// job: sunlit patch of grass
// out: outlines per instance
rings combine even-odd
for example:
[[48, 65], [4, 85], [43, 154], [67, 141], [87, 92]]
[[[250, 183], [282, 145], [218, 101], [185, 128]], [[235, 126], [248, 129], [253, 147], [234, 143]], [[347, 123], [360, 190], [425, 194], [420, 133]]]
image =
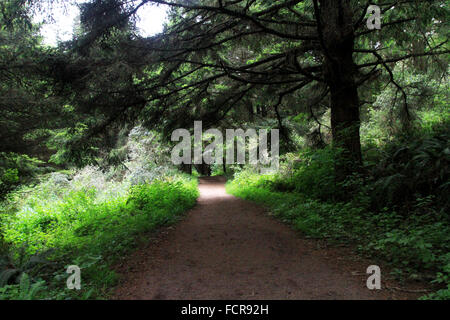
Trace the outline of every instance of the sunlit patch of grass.
[[[2, 230], [4, 239], [9, 245], [13, 264], [19, 260], [28, 259], [34, 254], [51, 249], [57, 249], [50, 257], [50, 275], [37, 273], [32, 280], [35, 283], [44, 280], [46, 285], [35, 298], [51, 298], [55, 299], [99, 297], [107, 293], [116, 280], [116, 275], [109, 269], [109, 265], [118, 257], [134, 247], [137, 235], [150, 231], [167, 224], [174, 223], [186, 210], [194, 205], [198, 196], [197, 180], [183, 175], [172, 177], [163, 177], [148, 184], [121, 187], [120, 183], [114, 183], [99, 191], [95, 185], [84, 182], [78, 185], [74, 182], [58, 186], [48, 182], [26, 190], [27, 196], [19, 191], [14, 195], [18, 198], [9, 205], [11, 211], [2, 221]], [[65, 289], [65, 265], [74, 265], [81, 266], [83, 273], [83, 290], [78, 292]], [[0, 293], [0, 299], [17, 298], [20, 293], [20, 284], [9, 286]], [[23, 255], [21, 248], [25, 248]]]

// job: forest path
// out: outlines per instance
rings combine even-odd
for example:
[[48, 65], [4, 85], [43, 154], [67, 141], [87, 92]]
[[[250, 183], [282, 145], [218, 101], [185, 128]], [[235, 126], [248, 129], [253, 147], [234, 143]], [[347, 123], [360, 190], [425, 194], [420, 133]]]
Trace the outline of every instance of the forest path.
[[201, 194], [196, 205], [180, 223], [161, 232], [148, 245], [139, 249], [122, 263], [116, 270], [122, 275], [121, 281], [114, 294], [114, 299], [396, 299], [417, 298], [417, 296], [388, 290], [368, 290], [366, 286], [367, 276], [364, 271], [371, 263], [356, 259], [347, 248], [327, 248], [319, 245], [318, 241], [301, 238], [297, 232], [266, 214], [265, 210], [255, 204], [235, 197], [226, 193], [223, 178], [219, 177], [200, 178], [199, 190]]

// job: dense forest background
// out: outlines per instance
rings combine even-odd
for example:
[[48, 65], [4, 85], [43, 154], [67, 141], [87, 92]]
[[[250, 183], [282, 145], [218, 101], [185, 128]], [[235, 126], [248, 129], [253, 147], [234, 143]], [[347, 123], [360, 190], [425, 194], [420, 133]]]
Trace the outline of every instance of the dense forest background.
[[[229, 193], [267, 205], [275, 215], [309, 237], [323, 238], [332, 243], [351, 243], [359, 253], [389, 262], [398, 280], [432, 282], [435, 289], [425, 299], [446, 299], [450, 298], [449, 139], [449, 1], [374, 1], [381, 9], [382, 29], [368, 29], [368, 1], [345, 0], [279, 1], [253, 0], [142, 1], [98, 0], [79, 2], [80, 14], [72, 40], [48, 46], [31, 18], [38, 12], [51, 19], [51, 5], [70, 1], [6, 0], [0, 4], [0, 299], [81, 299], [106, 297], [118, 278], [109, 266], [136, 245], [144, 233], [175, 221], [194, 204], [198, 195], [196, 175], [226, 175]], [[280, 129], [281, 165], [278, 173], [260, 175], [258, 167], [247, 165], [171, 165], [171, 133], [178, 128], [193, 129], [194, 120], [203, 120], [203, 128]], [[136, 12], [149, 3], [167, 6], [168, 18], [162, 33], [142, 38], [136, 27]], [[82, 265], [86, 284], [81, 291], [65, 290], [65, 265]]]

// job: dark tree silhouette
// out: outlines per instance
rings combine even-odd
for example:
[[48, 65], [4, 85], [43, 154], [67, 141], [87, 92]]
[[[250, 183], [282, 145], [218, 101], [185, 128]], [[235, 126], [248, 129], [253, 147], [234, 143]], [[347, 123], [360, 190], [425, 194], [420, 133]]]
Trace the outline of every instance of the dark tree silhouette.
[[[291, 100], [303, 90], [320, 93], [311, 101], [329, 99], [333, 143], [343, 151], [336, 164], [339, 181], [358, 169], [362, 160], [359, 131], [361, 102], [359, 98], [358, 88], [380, 76], [382, 70], [388, 74], [388, 80], [404, 95], [405, 115], [409, 115], [405, 92], [393, 77], [392, 65], [408, 59], [449, 53], [445, 41], [431, 45], [428, 40], [449, 14], [443, 6], [444, 1], [384, 1], [378, 3], [384, 18], [381, 30], [369, 30], [366, 25], [368, 2], [349, 0], [287, 0], [279, 1], [253, 0], [214, 1], [210, 0], [187, 1], [149, 0], [136, 1], [106, 0], [93, 0], [90, 4], [82, 7], [82, 24], [84, 28], [68, 47], [70, 54], [65, 54], [66, 68], [64, 74], [70, 74], [69, 79], [61, 79], [78, 94], [70, 96], [72, 105], [81, 110], [95, 110], [103, 115], [91, 123], [85, 136], [73, 144], [75, 149], [106, 130], [119, 120], [133, 121], [140, 118], [148, 127], [164, 129], [167, 134], [177, 127], [190, 127], [194, 119], [204, 120], [205, 127], [235, 116], [243, 105], [249, 105], [249, 101], [263, 101], [265, 116], [271, 116], [266, 109], [271, 110], [284, 138], [288, 139], [288, 133], [283, 126], [283, 110], [288, 110]], [[128, 22], [141, 7], [150, 3], [167, 6], [169, 10], [169, 21], [163, 33], [147, 38], [138, 37]], [[413, 40], [427, 42], [418, 53], [408, 42]], [[400, 50], [386, 50], [385, 43], [397, 41]], [[312, 112], [312, 104], [306, 108]], [[399, 33], [401, 40], [395, 40]]]

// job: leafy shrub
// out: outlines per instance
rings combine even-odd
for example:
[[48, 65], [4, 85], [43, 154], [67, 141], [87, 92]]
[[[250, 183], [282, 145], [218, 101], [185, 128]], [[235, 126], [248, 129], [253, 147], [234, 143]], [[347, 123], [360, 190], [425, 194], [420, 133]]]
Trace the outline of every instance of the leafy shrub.
[[[358, 175], [349, 178], [348, 183], [361, 186], [360, 191], [355, 193], [352, 201], [344, 202], [322, 201], [314, 196], [326, 194], [313, 187], [309, 189], [305, 188], [292, 189], [292, 192], [281, 192], [274, 188], [274, 181], [282, 181], [283, 174], [262, 176], [250, 170], [246, 170], [237, 175], [234, 180], [227, 184], [227, 190], [234, 195], [263, 204], [269, 207], [275, 216], [288, 223], [309, 237], [326, 238], [331, 241], [346, 242], [351, 241], [357, 243], [359, 249], [362, 253], [383, 258], [402, 271], [403, 277], [432, 279], [434, 274], [435, 282], [444, 285], [448, 284], [450, 265], [450, 226], [448, 217], [445, 212], [439, 211], [430, 204], [434, 204], [433, 198], [428, 197], [417, 199], [415, 205], [406, 217], [392, 208], [385, 207], [375, 211], [370, 211], [370, 198], [371, 186], [365, 185], [366, 181], [361, 179]], [[442, 299], [448, 296], [448, 289], [443, 289], [427, 297], [435, 299]], [[302, 172], [308, 172], [309, 168], [301, 168]], [[311, 181], [315, 177], [311, 172]], [[316, 168], [313, 172], [321, 172]]]
[[16, 299], [25, 300], [31, 300], [39, 297], [39, 293], [46, 289], [46, 282], [40, 277], [44, 274], [48, 274], [49, 267], [52, 263], [47, 259], [53, 252], [53, 250], [49, 250], [45, 252], [37, 253], [30, 256], [26, 254], [23, 246], [21, 250], [10, 256], [4, 255], [0, 256], [0, 300]]
[[323, 199], [332, 199], [337, 190], [335, 185], [334, 162], [334, 158], [335, 160], [338, 152], [330, 147], [317, 150], [310, 150], [300, 153], [300, 160], [293, 176], [293, 182], [295, 186], [295, 192], [308, 194], [312, 197]]
[[45, 281], [32, 282], [27, 273], [22, 273], [18, 285], [6, 285], [0, 288], [0, 300], [7, 300], [11, 299], [18, 300], [31, 300], [35, 299], [39, 297], [40, 292], [46, 289]]
[[267, 187], [273, 191], [301, 193], [313, 198], [325, 200], [331, 200], [338, 196], [341, 188], [336, 186], [335, 179], [334, 166], [335, 160], [338, 156], [339, 151], [330, 147], [325, 147], [327, 148], [314, 150], [310, 149], [306, 149], [296, 154], [288, 154], [284, 156], [285, 161], [281, 165], [279, 173], [273, 175], [259, 176], [249, 169], [245, 170], [235, 175], [237, 184], [242, 180], [261, 187]]
[[37, 165], [41, 163], [39, 160], [29, 157], [25, 155], [21, 155], [13, 153], [0, 152], [0, 198], [3, 198], [6, 194], [12, 190], [21, 183], [28, 181], [33, 177], [37, 170]]
[[406, 141], [402, 139], [385, 147], [378, 160], [378, 164], [370, 171], [371, 178], [373, 182], [374, 191], [372, 192], [373, 202], [379, 208], [407, 202], [413, 203], [415, 199], [433, 195], [437, 204], [447, 212], [449, 207], [447, 192], [449, 192], [450, 136], [447, 125], [444, 128], [435, 130], [434, 135], [410, 138]]
[[[8, 244], [13, 255], [23, 249], [28, 257], [38, 252], [56, 249], [51, 258], [56, 264], [54, 274], [46, 274], [44, 278], [47, 282], [46, 293], [54, 298], [65, 298], [70, 297], [83, 298], [91, 288], [98, 296], [104, 288], [111, 287], [117, 277], [107, 268], [113, 259], [131, 248], [135, 243], [135, 236], [176, 220], [186, 209], [194, 206], [198, 193], [196, 180], [183, 175], [172, 177], [162, 177], [151, 184], [143, 184], [130, 187], [127, 180], [120, 182], [108, 181], [92, 168], [87, 168], [70, 180], [66, 176], [53, 174], [45, 181], [33, 188], [24, 187], [9, 196], [9, 205], [3, 207], [7, 210], [2, 216], [3, 237]], [[86, 289], [81, 293], [72, 292], [68, 293], [60, 271], [65, 271], [64, 266], [70, 264], [84, 265], [83, 274], [83, 285]], [[16, 284], [7, 284], [13, 286], [4, 290], [2, 294], [21, 294]], [[38, 275], [44, 276], [40, 271]]]
[[1, 194], [5, 194], [15, 186], [19, 181], [19, 174], [18, 169], [6, 169], [3, 173], [3, 174], [0, 178], [0, 192]]

